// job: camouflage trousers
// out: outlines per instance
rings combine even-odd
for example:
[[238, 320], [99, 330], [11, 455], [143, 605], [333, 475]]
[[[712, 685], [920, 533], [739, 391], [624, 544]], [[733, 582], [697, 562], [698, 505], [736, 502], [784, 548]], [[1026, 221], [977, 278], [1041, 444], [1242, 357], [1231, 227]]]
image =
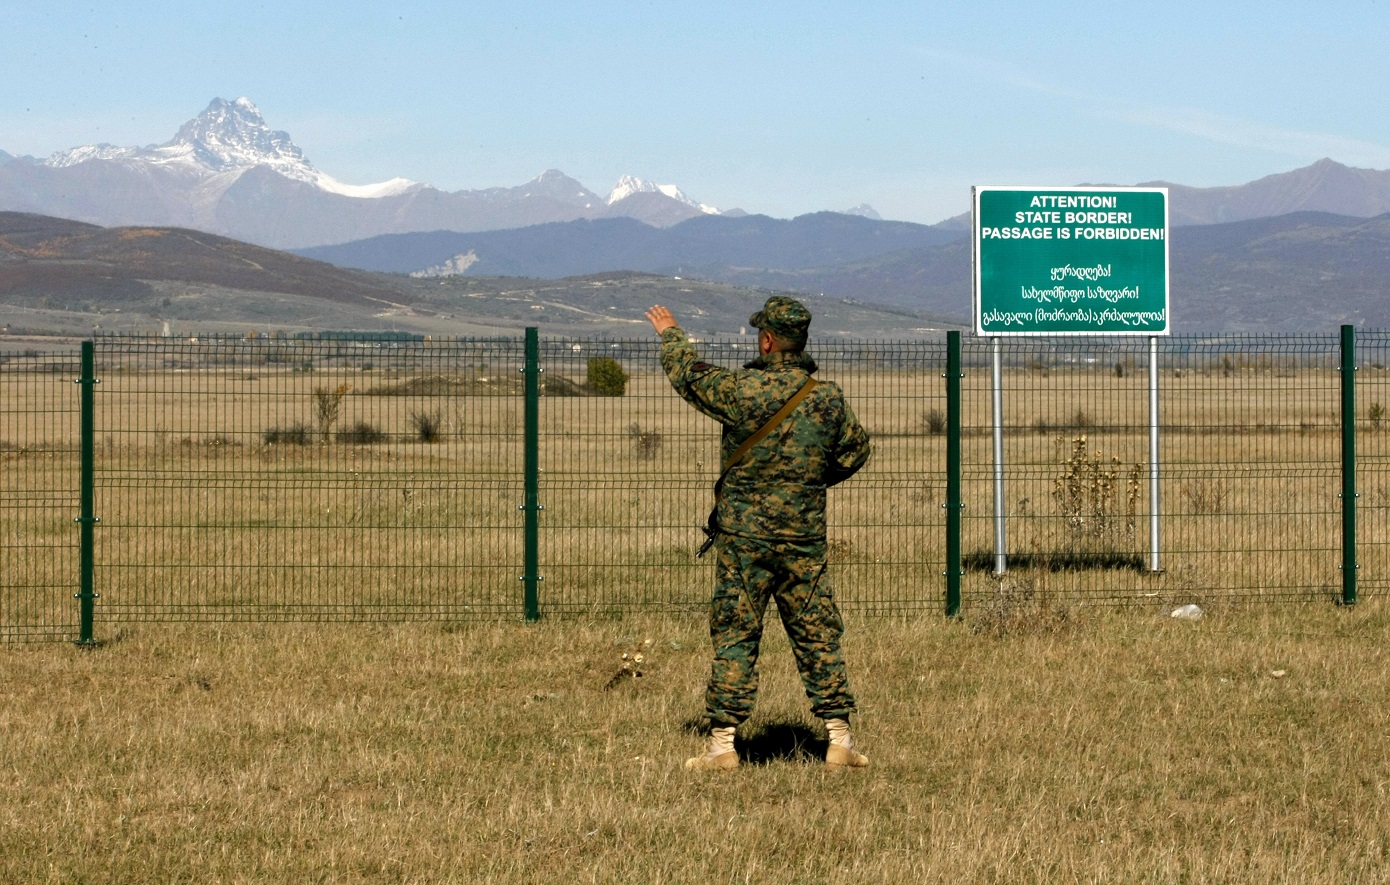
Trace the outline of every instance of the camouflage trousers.
[[758, 540], [722, 534], [717, 539], [716, 586], [710, 609], [710, 628], [714, 654], [705, 702], [712, 726], [735, 726], [750, 717], [758, 687], [758, 659], [768, 601], [774, 600], [792, 646], [796, 663], [814, 715], [820, 718], [848, 717], [855, 707], [840, 647], [843, 624], [826, 577], [826, 550], [824, 540], [810, 543]]

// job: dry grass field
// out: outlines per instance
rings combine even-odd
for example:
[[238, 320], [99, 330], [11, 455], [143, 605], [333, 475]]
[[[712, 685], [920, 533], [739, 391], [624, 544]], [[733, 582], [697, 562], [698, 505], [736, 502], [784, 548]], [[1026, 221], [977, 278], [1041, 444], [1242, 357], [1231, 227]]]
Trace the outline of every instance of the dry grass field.
[[[993, 622], [979, 609], [964, 619], [850, 619], [847, 652], [860, 705], [856, 739], [874, 762], [865, 772], [828, 772], [816, 759], [825, 736], [806, 708], [780, 626], [769, 625], [758, 712], [739, 732], [740, 770], [722, 775], [691, 775], [680, 764], [702, 747], [702, 686], [709, 652], [701, 618], [635, 617], [616, 622], [445, 626], [136, 625], [120, 628], [96, 651], [55, 644], [5, 649], [1, 694], [0, 882], [905, 882], [1382, 882], [1390, 863], [1390, 684], [1384, 679], [1387, 612], [1377, 600], [1346, 610], [1327, 605], [1217, 606], [1199, 623], [1176, 621], [1160, 610], [1073, 607]], [[642, 677], [618, 679], [621, 654], [652, 638]]]

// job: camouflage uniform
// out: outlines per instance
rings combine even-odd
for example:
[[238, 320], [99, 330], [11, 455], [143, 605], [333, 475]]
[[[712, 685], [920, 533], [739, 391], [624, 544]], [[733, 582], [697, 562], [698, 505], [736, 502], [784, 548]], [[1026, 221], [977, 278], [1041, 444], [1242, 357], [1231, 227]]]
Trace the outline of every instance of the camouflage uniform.
[[[826, 577], [826, 489], [852, 475], [869, 460], [870, 442], [835, 382], [821, 382], [769, 436], [754, 446], [726, 476], [718, 502], [716, 588], [711, 602], [710, 626], [714, 655], [706, 699], [711, 726], [736, 726], [750, 716], [757, 691], [757, 661], [767, 603], [775, 600], [814, 713], [818, 718], [847, 718], [854, 708], [839, 641], [844, 628]], [[662, 364], [675, 390], [698, 410], [722, 423], [721, 463], [769, 420], [817, 368], [806, 353], [775, 352], [751, 361], [738, 371], [703, 363], [679, 326], [662, 332]], [[773, 297], [752, 323], [786, 340], [804, 344], [810, 313], [792, 299]]]

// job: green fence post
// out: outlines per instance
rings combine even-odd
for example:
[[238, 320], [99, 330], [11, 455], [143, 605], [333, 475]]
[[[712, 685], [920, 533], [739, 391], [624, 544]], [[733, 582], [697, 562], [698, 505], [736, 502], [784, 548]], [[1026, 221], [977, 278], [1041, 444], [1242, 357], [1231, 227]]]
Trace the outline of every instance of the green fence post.
[[1341, 361], [1342, 507], [1342, 605], [1355, 605], [1357, 597], [1357, 586], [1356, 513], [1355, 391], [1356, 360], [1355, 355], [1355, 328], [1351, 325], [1341, 325]]
[[75, 596], [79, 601], [79, 645], [88, 646], [96, 644], [93, 636], [94, 604], [97, 595], [94, 591], [94, 526], [99, 521], [94, 512], [94, 388], [97, 383], [94, 368], [94, 342], [85, 340], [81, 345], [81, 375], [76, 381], [80, 388], [80, 428], [79, 516], [75, 520], [79, 525], [79, 591]]
[[543, 579], [538, 573], [538, 527], [540, 506], [539, 499], [539, 420], [540, 377], [538, 330], [534, 326], [525, 329], [525, 365], [523, 371], [525, 376], [524, 435], [524, 503], [520, 506], [524, 513], [524, 570], [521, 579], [524, 585], [524, 617], [527, 622], [539, 621], [538, 583]]
[[961, 498], [961, 331], [947, 331], [946, 401], [947, 405], [946, 478], [946, 568], [946, 598], [945, 613], [947, 617], [959, 616], [961, 601], [961, 521], [963, 504]]

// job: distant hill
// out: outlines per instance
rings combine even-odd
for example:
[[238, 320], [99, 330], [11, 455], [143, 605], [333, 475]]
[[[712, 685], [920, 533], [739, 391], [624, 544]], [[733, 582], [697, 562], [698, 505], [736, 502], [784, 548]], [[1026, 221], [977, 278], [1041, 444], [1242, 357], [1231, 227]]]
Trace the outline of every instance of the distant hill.
[[[439, 265], [464, 255], [450, 270], [544, 277], [593, 272], [602, 268], [622, 268], [691, 277], [734, 285], [814, 294], [897, 309], [922, 311], [968, 324], [971, 307], [970, 246], [966, 230], [878, 221], [825, 212], [785, 222], [761, 216], [693, 219], [660, 231], [630, 222], [575, 222], [469, 235], [440, 233], [388, 237], [303, 252], [326, 260], [399, 271]], [[1222, 224], [1179, 226], [1170, 231], [1174, 329], [1187, 332], [1294, 331], [1349, 323], [1390, 328], [1390, 301], [1384, 290], [1390, 275], [1390, 242], [1386, 233], [1388, 215], [1369, 219], [1315, 212], [1299, 212]]]
[[440, 232], [383, 236], [341, 245], [296, 250], [296, 254], [352, 268], [397, 273], [433, 273], [454, 259], [463, 259], [470, 276], [520, 275], [546, 278], [622, 270], [678, 274], [732, 267], [760, 269], [809, 266], [865, 259], [909, 248], [929, 246], [961, 239], [961, 232], [905, 222], [885, 222], [841, 213], [821, 212], [783, 221], [762, 215], [692, 218], [667, 228], [655, 228], [630, 219], [581, 220], [516, 229], [471, 233]]
[[187, 229], [142, 227], [110, 228], [32, 214], [0, 212], [0, 293], [47, 292], [50, 298], [62, 298], [64, 293], [80, 297], [105, 297], [116, 287], [128, 296], [152, 291], [152, 281], [175, 281], [251, 291], [278, 292], [379, 309], [396, 305], [401, 294], [361, 273], [206, 233]]
[[[1176, 332], [1198, 333], [1329, 331], [1346, 322], [1369, 328], [1390, 328], [1390, 213], [1369, 220], [1312, 211], [1222, 224], [1186, 226], [1172, 229], [1170, 259], [1173, 326]], [[949, 243], [888, 254], [860, 262], [784, 270], [725, 269], [711, 277], [727, 283], [802, 291], [965, 318], [971, 310], [970, 245], [966, 238]]]
[[[1164, 181], [1143, 182], [1136, 186], [1168, 188], [1170, 200], [1170, 225], [1174, 227], [1217, 224], [1312, 211], [1363, 218], [1369, 218], [1390, 212], [1390, 171], [1352, 168], [1325, 158], [1309, 166], [1284, 173], [1273, 174], [1242, 185], [1200, 188]], [[938, 223], [935, 227], [969, 233], [971, 229], [971, 213], [967, 211]]]
[[[846, 215], [781, 222], [752, 215], [731, 229], [727, 219], [700, 219], [663, 231], [620, 219], [577, 224], [592, 234], [634, 225], [668, 255], [702, 262], [687, 273], [616, 271], [549, 278], [517, 275], [416, 277], [350, 269], [183, 228], [108, 228], [28, 214], [0, 213], [0, 323], [11, 329], [86, 334], [94, 330], [151, 330], [234, 332], [250, 329], [315, 330], [399, 330], [442, 335], [513, 335], [534, 324], [553, 334], [628, 336], [648, 334], [641, 312], [655, 302], [674, 307], [690, 331], [703, 335], [738, 334], [752, 312], [773, 292], [794, 292], [811, 306], [818, 334], [851, 337], [912, 337], [971, 322], [970, 248], [965, 236], [901, 249], [897, 245], [940, 236], [931, 228], [880, 229], [881, 239], [862, 243], [858, 226], [882, 224]], [[1172, 231], [1171, 260], [1174, 330], [1181, 333], [1333, 331], [1341, 323], [1390, 329], [1390, 214], [1370, 219], [1304, 212], [1223, 224], [1179, 227]], [[603, 261], [614, 260], [602, 235], [562, 250], [546, 225], [517, 241], [529, 248], [553, 246], [551, 260], [562, 266], [593, 248]], [[796, 256], [803, 266], [772, 267], [764, 261], [778, 253]], [[693, 234], [689, 242], [662, 241], [689, 225]], [[721, 252], [738, 260], [720, 262]]]
[[1390, 171], [1351, 168], [1329, 159], [1322, 159], [1308, 167], [1268, 176], [1240, 186], [1198, 188], [1167, 182], [1150, 182], [1145, 185], [1168, 187], [1170, 198], [1170, 223], [1174, 226], [1215, 224], [1285, 215], [1297, 212], [1319, 212], [1365, 218], [1374, 217], [1390, 212]]
[[[526, 326], [539, 326], [552, 335], [642, 337], [651, 333], [642, 312], [656, 302], [672, 306], [690, 332], [705, 335], [736, 335], [772, 291], [755, 287], [628, 272], [595, 274], [552, 280], [505, 277], [418, 278], [354, 270], [187, 229], [139, 227], [111, 228], [23, 213], [0, 213], [0, 330], [8, 334], [86, 335], [96, 331], [163, 332], [167, 324], [170, 334], [243, 334], [249, 331], [395, 330], [437, 335], [519, 335]], [[808, 295], [818, 334], [846, 337], [914, 337], [948, 326], [953, 321], [908, 308], [862, 305]]]

